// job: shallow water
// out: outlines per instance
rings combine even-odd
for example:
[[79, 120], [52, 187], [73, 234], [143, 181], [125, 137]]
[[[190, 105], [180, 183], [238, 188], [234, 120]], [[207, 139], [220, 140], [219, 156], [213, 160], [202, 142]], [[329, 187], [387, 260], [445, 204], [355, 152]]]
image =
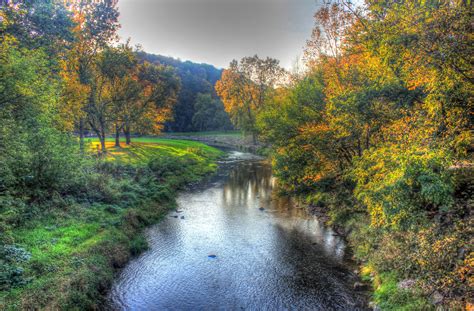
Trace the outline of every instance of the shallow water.
[[351, 310], [362, 309], [364, 299], [361, 294], [352, 290], [355, 276], [348, 270], [345, 260], [345, 242], [288, 198], [277, 197], [272, 191], [275, 185], [270, 166], [252, 155], [238, 152], [231, 152], [217, 176], [194, 189], [181, 193], [178, 198], [178, 210], [170, 213], [166, 219], [146, 231], [151, 249], [129, 263], [114, 284], [109, 296], [111, 308], [122, 310]]

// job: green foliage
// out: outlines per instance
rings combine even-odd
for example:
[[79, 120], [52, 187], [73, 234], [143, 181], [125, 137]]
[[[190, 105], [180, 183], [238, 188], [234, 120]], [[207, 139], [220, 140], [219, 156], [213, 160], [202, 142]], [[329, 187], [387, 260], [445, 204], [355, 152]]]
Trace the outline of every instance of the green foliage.
[[[156, 64], [160, 64], [173, 67], [178, 75], [181, 82], [181, 87], [176, 104], [173, 108], [173, 118], [166, 123], [165, 131], [178, 132], [199, 131], [202, 123], [197, 124], [193, 122], [193, 117], [198, 111], [196, 104], [198, 94], [214, 94], [213, 88], [217, 80], [220, 79], [222, 70], [218, 69], [211, 65], [205, 64], [199, 64], [188, 61], [184, 62], [173, 58], [160, 55], [155, 55], [142, 52], [138, 52], [138, 57], [151, 63]], [[209, 129], [226, 129], [220, 124], [209, 124]], [[223, 116], [225, 119], [229, 116]]]
[[371, 216], [373, 225], [401, 226], [405, 227], [423, 222], [427, 212], [440, 212], [449, 210], [453, 203], [453, 183], [447, 167], [451, 165], [449, 153], [441, 149], [429, 149], [418, 146], [412, 146], [408, 148], [392, 145], [390, 146], [382, 146], [376, 149], [367, 150], [361, 158], [356, 159], [353, 172], [357, 185], [355, 191], [356, 197], [367, 206]]
[[195, 129], [200, 131], [221, 130], [227, 130], [232, 129], [232, 125], [229, 118], [228, 114], [225, 112], [224, 107], [221, 101], [217, 99], [213, 99], [210, 94], [203, 94], [199, 93], [194, 104], [195, 115], [192, 118], [192, 123]]
[[271, 99], [257, 116], [257, 126], [262, 139], [270, 142], [278, 147], [285, 146], [290, 139], [294, 139], [299, 133], [299, 129], [306, 124], [319, 121], [323, 118], [323, 112], [325, 104], [325, 96], [323, 92], [323, 81], [320, 73], [315, 73], [305, 77], [286, 93], [282, 93]]
[[142, 235], [137, 235], [137, 237], [136, 237], [130, 241], [130, 251], [133, 256], [137, 255], [148, 249], [148, 244], [144, 236]]
[[23, 278], [23, 274], [24, 270], [18, 265], [29, 260], [32, 255], [22, 248], [11, 245], [0, 245], [0, 290], [5, 290], [11, 287], [26, 284], [26, 280]]
[[[66, 50], [67, 46], [74, 40], [71, 29], [74, 25], [71, 12], [60, 2], [51, 0], [36, 0], [32, 1], [25, 1], [17, 2], [15, 7], [5, 3], [1, 9], [8, 22], [2, 22], [2, 31], [16, 38], [23, 48], [36, 49], [41, 48], [45, 50], [48, 55], [55, 56]], [[51, 57], [54, 66], [55, 57]]]
[[28, 202], [45, 199], [56, 193], [66, 194], [74, 190], [75, 185], [80, 182], [83, 175], [83, 160], [75, 140], [69, 134], [61, 132], [56, 126], [58, 118], [57, 108], [58, 102], [56, 83], [49, 74], [44, 54], [37, 52], [32, 52], [9, 45], [5, 41], [2, 46], [1, 71], [0, 87], [3, 91], [0, 100], [2, 106], [0, 112], [0, 135], [2, 139], [0, 143], [0, 196], [8, 196], [21, 197]]

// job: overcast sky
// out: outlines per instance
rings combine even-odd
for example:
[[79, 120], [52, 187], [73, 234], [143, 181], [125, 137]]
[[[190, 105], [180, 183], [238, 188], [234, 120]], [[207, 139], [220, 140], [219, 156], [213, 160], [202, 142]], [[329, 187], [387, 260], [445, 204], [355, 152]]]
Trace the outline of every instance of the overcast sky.
[[141, 44], [146, 52], [164, 55], [191, 61], [209, 63], [221, 68], [226, 67], [232, 59], [238, 59], [256, 54], [262, 57], [268, 56], [279, 59], [283, 67], [290, 68], [297, 57], [301, 55], [306, 41], [310, 36], [313, 23], [313, 15], [320, 0], [119, 0], [120, 22], [122, 26], [119, 33], [124, 41], [130, 36], [132, 44]]

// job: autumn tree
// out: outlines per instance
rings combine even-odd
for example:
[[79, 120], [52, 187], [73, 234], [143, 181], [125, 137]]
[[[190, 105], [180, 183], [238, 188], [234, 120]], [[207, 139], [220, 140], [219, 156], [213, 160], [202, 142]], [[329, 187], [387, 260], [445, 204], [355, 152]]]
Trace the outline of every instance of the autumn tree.
[[67, 2], [68, 8], [72, 15], [72, 19], [74, 23], [71, 29], [74, 39], [73, 43], [64, 56], [61, 63], [64, 86], [62, 111], [65, 118], [71, 123], [73, 123], [79, 134], [81, 149], [83, 146], [84, 135], [87, 127], [87, 111], [86, 107], [93, 99], [92, 94], [94, 90], [92, 86], [94, 77], [95, 64], [98, 60], [100, 52], [106, 48], [111, 42], [117, 40], [118, 19], [117, 0], [101, 0], [99, 1], [75, 1]]
[[330, 3], [321, 7], [314, 15], [314, 19], [315, 23], [311, 35], [311, 39], [307, 41], [305, 52], [305, 60], [310, 63], [317, 61], [325, 57], [329, 57], [338, 61], [342, 56], [347, 31], [353, 24], [354, 20], [354, 16], [345, 10], [342, 6], [335, 3]]
[[[126, 43], [115, 47], [109, 46], [104, 48], [97, 55], [88, 70], [89, 78], [87, 86], [90, 92], [82, 109], [84, 113], [84, 119], [89, 127], [98, 137], [101, 145], [102, 151], [106, 151], [105, 140], [106, 136], [111, 132], [115, 133], [115, 146], [120, 147], [120, 133], [124, 133], [128, 145], [131, 141], [131, 133], [134, 128], [142, 133], [157, 133], [162, 129], [164, 122], [170, 118], [172, 111], [172, 107], [176, 99], [180, 84], [172, 68], [159, 65], [154, 65], [147, 63], [139, 63], [134, 50]], [[76, 79], [75, 84], [69, 85], [81, 85]]]
[[165, 122], [172, 118], [173, 107], [176, 102], [180, 87], [180, 81], [172, 67], [152, 64], [145, 62], [138, 66], [134, 79], [135, 83], [132, 90], [135, 96], [125, 101], [120, 113], [122, 120], [122, 129], [126, 138], [126, 144], [131, 144], [131, 134], [134, 130], [140, 133], [159, 133], [163, 129]]
[[279, 61], [271, 58], [261, 59], [256, 55], [251, 57], [245, 57], [239, 62], [235, 60], [231, 62], [229, 68], [223, 71], [221, 79], [215, 84], [216, 91], [222, 100], [225, 108], [235, 126], [252, 135], [255, 144], [257, 131], [255, 124], [256, 118], [256, 114], [264, 106], [266, 101], [270, 98], [274, 91], [276, 86], [283, 81], [285, 72], [279, 65]]
[[124, 126], [127, 113], [129, 109], [130, 103], [134, 102], [140, 95], [141, 90], [137, 78], [138, 63], [132, 49], [127, 42], [116, 47], [107, 47], [103, 52], [103, 59], [99, 64], [99, 71], [109, 85], [110, 99], [110, 114], [112, 126], [115, 133], [115, 146], [120, 148], [120, 134]]

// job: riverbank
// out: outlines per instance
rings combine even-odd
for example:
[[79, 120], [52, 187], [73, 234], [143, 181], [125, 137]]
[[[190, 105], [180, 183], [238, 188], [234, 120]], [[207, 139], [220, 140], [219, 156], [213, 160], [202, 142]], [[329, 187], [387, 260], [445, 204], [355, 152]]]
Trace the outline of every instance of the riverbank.
[[470, 310], [472, 303], [468, 294], [472, 285], [472, 231], [473, 215], [472, 211], [473, 169], [470, 165], [459, 165], [450, 168], [454, 186], [453, 207], [451, 211], [436, 211], [431, 214], [432, 223], [420, 225], [421, 229], [407, 228], [403, 232], [375, 229], [371, 226], [367, 212], [347, 188], [340, 185], [327, 192], [314, 192], [300, 197], [311, 213], [319, 218], [345, 239], [353, 253], [353, 259], [358, 265], [357, 272], [363, 281], [360, 285], [370, 287], [372, 292], [370, 305], [373, 310], [435, 310], [439, 309]]
[[[94, 172], [84, 181], [86, 192], [73, 197], [53, 196], [49, 201], [32, 203], [26, 222], [11, 224], [12, 216], [2, 213], [2, 241], [6, 245], [1, 249], [6, 262], [2, 265], [0, 276], [1, 281], [0, 309], [10, 310], [27, 309], [96, 309], [103, 306], [105, 293], [117, 271], [133, 256], [148, 248], [142, 233], [143, 228], [160, 220], [167, 211], [176, 207], [175, 198], [177, 190], [216, 171], [216, 161], [224, 152], [197, 142], [148, 138], [135, 140], [131, 146], [113, 147], [112, 141], [107, 141], [108, 153], [104, 159], [89, 160], [89, 169]], [[87, 143], [91, 151], [95, 150], [96, 141], [92, 140]]]

